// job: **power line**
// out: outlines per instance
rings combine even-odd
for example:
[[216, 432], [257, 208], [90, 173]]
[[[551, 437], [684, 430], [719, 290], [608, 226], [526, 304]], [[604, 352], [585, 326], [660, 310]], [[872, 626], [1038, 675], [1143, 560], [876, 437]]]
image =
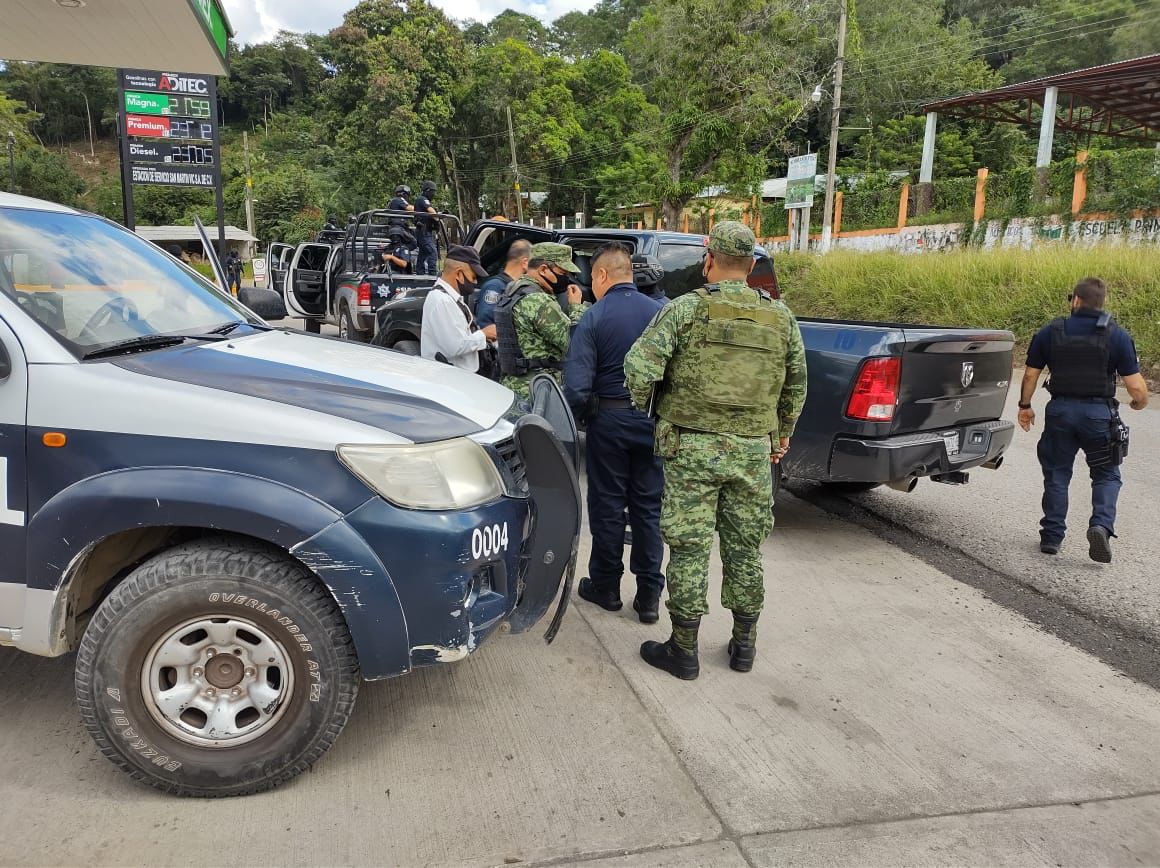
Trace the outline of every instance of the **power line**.
[[[1048, 12], [1031, 16], [1017, 24], [995, 26], [971, 35], [969, 42], [984, 44], [989, 48], [994, 44], [1001, 47], [1002, 43], [979, 43], [987, 34], [1013, 33], [1015, 39], [1020, 40], [1027, 38], [1027, 30], [1038, 28], [1041, 35], [1050, 35], [1054, 30], [1055, 26], [1072, 20], [1079, 20], [1100, 15], [1114, 8], [1119, 9], [1122, 5], [1118, 0], [1099, 0], [1091, 3], [1089, 10], [1077, 16], [1062, 11]], [[916, 51], [926, 48], [934, 48], [945, 44], [943, 39], [908, 46], [904, 48], [883, 52], [863, 61], [863, 65], [876, 66], [891, 62], [900, 57], [912, 57]], [[954, 36], [948, 31], [948, 35]]]

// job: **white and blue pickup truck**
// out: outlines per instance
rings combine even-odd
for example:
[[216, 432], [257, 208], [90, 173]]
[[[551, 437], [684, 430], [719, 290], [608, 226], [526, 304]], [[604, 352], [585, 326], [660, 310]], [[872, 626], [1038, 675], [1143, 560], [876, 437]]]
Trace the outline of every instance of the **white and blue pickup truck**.
[[0, 193], [0, 644], [43, 656], [76, 652], [76, 693], [82, 718], [103, 754], [136, 779], [176, 795], [225, 796], [266, 790], [303, 772], [329, 748], [351, 715], [361, 679], [380, 679], [464, 658], [494, 631], [527, 631], [561, 598], [547, 638], [558, 628], [575, 565], [580, 522], [575, 425], [553, 381], [538, 381], [530, 408], [496, 383], [401, 353], [271, 327], [160, 249], [105, 219], [35, 200]]

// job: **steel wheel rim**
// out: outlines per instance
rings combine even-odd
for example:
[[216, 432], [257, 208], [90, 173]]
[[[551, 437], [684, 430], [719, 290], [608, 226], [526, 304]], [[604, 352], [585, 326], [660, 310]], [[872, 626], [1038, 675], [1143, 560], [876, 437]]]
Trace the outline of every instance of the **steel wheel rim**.
[[149, 714], [167, 732], [183, 742], [197, 747], [220, 748], [240, 746], [266, 734], [283, 715], [294, 692], [294, 671], [285, 646], [252, 621], [232, 616], [201, 616], [166, 630], [147, 653], [142, 670], [142, 692]]

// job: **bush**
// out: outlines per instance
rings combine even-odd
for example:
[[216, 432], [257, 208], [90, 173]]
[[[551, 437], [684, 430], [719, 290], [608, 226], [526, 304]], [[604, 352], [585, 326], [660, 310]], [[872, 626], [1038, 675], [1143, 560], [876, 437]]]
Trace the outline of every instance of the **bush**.
[[782, 255], [777, 257], [778, 279], [785, 299], [800, 316], [1010, 329], [1024, 349], [1037, 328], [1067, 311], [1066, 295], [1078, 280], [1091, 274], [1103, 278], [1109, 285], [1109, 308], [1132, 334], [1146, 372], [1160, 364], [1160, 247], [1105, 245], [1087, 249], [1069, 248], [1064, 256], [1055, 245], [1029, 250], [959, 250], [931, 256], [837, 251], [824, 256]]

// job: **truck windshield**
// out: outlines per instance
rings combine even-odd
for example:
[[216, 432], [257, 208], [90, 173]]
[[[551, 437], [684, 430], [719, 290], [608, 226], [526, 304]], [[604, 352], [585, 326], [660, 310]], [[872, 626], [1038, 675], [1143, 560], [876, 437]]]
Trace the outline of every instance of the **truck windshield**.
[[17, 302], [24, 311], [79, 358], [101, 348], [144, 336], [208, 332], [252, 320], [234, 300], [151, 244], [116, 225], [92, 216], [15, 208], [0, 208], [0, 291]]

